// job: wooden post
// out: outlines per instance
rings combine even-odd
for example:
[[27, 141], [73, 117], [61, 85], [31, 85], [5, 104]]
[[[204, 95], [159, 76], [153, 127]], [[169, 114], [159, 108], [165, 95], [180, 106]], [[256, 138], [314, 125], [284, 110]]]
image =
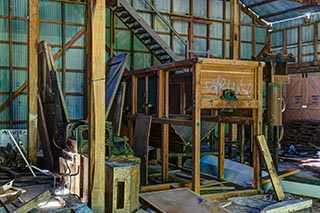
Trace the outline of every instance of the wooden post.
[[168, 182], [168, 174], [169, 168], [168, 170], [169, 156], [169, 124], [162, 124], [162, 181], [164, 182]]
[[239, 27], [240, 22], [239, 13], [239, 1], [237, 0], [230, 0], [230, 32], [230, 57], [233, 59], [239, 59], [240, 40]]
[[194, 192], [199, 193], [200, 193], [200, 149], [201, 131], [200, 124], [201, 126], [200, 120], [201, 122], [201, 107], [200, 98], [201, 98], [199, 93], [196, 93], [196, 91], [200, 91], [200, 85], [201, 69], [200, 64], [196, 64], [193, 68], [193, 93], [192, 91], [193, 102], [192, 125], [192, 133], [193, 131], [192, 140], [192, 161], [193, 165], [192, 178], [192, 188]]
[[29, 29], [28, 27], [29, 35], [29, 39], [28, 44], [29, 42], [28, 50], [29, 56], [28, 58], [29, 62], [28, 85], [28, 93], [29, 91], [28, 98], [28, 157], [31, 164], [37, 164], [38, 136], [38, 128], [37, 123], [38, 123], [37, 119], [38, 111], [37, 103], [38, 87], [38, 51], [39, 33], [40, 35], [39, 26], [40, 25], [39, 18], [39, 0], [28, 0], [29, 20]]
[[218, 178], [222, 180], [224, 179], [224, 168], [225, 150], [225, 124], [223, 123], [219, 123], [219, 145], [218, 162]]
[[88, 31], [88, 68], [90, 80], [88, 93], [90, 98], [89, 101], [89, 183], [90, 195], [89, 202], [91, 207], [94, 212], [105, 212], [105, 98], [100, 98], [105, 96], [105, 20], [106, 2], [103, 0], [89, 0], [87, 9]]

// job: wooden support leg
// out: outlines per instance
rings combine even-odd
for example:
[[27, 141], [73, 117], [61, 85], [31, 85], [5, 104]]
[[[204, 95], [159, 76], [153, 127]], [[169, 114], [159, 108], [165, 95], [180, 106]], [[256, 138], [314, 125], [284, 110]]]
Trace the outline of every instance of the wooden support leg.
[[220, 179], [224, 179], [224, 168], [225, 150], [225, 124], [223, 123], [219, 123], [219, 144], [218, 161], [218, 178]]
[[164, 182], [168, 182], [168, 168], [169, 160], [168, 156], [169, 152], [169, 124], [163, 124], [162, 127], [162, 181]]
[[240, 127], [240, 163], [244, 163], [245, 153], [244, 155], [245, 136], [245, 127], [246, 126], [242, 125]]

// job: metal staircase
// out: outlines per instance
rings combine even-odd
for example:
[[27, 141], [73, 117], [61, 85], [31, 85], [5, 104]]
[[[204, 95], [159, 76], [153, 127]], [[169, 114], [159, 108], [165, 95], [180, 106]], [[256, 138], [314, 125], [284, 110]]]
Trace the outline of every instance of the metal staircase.
[[[115, 1], [110, 1], [108, 4], [118, 18], [134, 33], [137, 37], [156, 57], [161, 63], [165, 63], [179, 60], [179, 58], [173, 51], [165, 42], [150, 26], [137, 12], [126, 0], [119, 0]], [[162, 21], [167, 22], [155, 8], [148, 1], [144, 1], [156, 12], [156, 14], [163, 18]], [[186, 47], [187, 51], [187, 42], [182, 40], [182, 39], [172, 27], [170, 24], [169, 27], [183, 43]], [[168, 27], [168, 23], [164, 23], [167, 25]]]

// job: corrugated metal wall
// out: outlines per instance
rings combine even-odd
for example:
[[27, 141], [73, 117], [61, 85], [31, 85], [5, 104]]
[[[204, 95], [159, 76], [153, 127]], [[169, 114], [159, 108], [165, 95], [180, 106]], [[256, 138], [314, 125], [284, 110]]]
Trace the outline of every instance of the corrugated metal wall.
[[[85, 24], [86, 18], [86, 4], [75, 4], [44, 0], [40, 0], [40, 40], [46, 40], [51, 47], [54, 55], [65, 46], [77, 34], [82, 30], [86, 28]], [[56, 64], [58, 68], [60, 80], [65, 96], [68, 113], [70, 119], [85, 119], [85, 114], [84, 110], [85, 106], [86, 73], [85, 70], [86, 66], [85, 49], [85, 32], [65, 51], [63, 51], [62, 55], [55, 60]]]
[[[15, 98], [13, 98], [13, 94], [27, 81], [28, 77], [28, 9], [27, 8], [28, 0], [22, 1], [15, 0], [11, 1], [11, 6], [9, 0], [4, 0], [0, 2], [0, 80], [0, 105], [3, 109], [0, 113], [0, 129], [9, 128], [26, 128], [27, 126], [28, 106], [27, 89], [24, 89], [22, 93]], [[7, 105], [3, 104], [5, 103], [10, 103]]]
[[272, 28], [273, 30], [271, 34], [271, 46], [273, 52], [287, 53], [291, 53], [297, 57], [296, 63], [312, 62], [316, 60], [314, 52], [317, 52], [318, 60], [320, 59], [319, 50], [315, 50], [315, 44], [314, 46], [315, 39], [319, 45], [320, 35], [318, 32], [318, 39], [314, 38], [316, 27], [319, 32], [320, 26], [319, 19], [320, 21], [320, 14], [315, 14], [311, 15], [309, 19], [304, 18], [300, 18], [286, 21], [272, 24]]
[[[230, 58], [229, 48], [230, 44], [230, 2], [223, 0], [194, 0], [192, 10], [190, 7], [190, 0], [152, 0], [155, 6], [171, 24], [183, 39], [187, 40], [194, 45], [192, 51], [196, 55], [206, 56], [208, 50], [213, 57], [226, 58]], [[116, 16], [115, 18], [115, 39], [113, 43], [107, 42], [108, 47], [112, 48], [115, 54], [126, 52], [129, 54], [129, 62], [127, 68], [132, 69], [142, 68], [159, 63], [140, 42]], [[240, 38], [241, 44], [240, 59], [250, 59], [261, 51], [265, 44], [267, 32], [267, 26], [260, 25], [242, 11], [241, 14], [241, 33]], [[135, 0], [133, 6], [144, 19], [148, 23], [152, 26], [169, 46], [171, 46], [175, 53], [184, 59], [185, 47], [183, 43], [175, 36], [171, 38], [170, 30], [151, 10], [143, 0]], [[107, 33], [111, 38], [110, 23], [111, 15], [107, 8], [107, 25], [106, 27]], [[193, 30], [192, 36], [188, 35], [191, 25]], [[208, 4], [210, 4], [209, 10], [207, 10]]]

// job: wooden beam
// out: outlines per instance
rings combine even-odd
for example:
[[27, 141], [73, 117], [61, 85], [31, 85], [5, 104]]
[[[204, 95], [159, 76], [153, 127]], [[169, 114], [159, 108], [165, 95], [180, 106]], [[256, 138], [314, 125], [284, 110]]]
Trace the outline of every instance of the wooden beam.
[[[13, 99], [14, 99], [22, 93], [24, 89], [26, 89], [28, 85], [28, 82], [25, 82], [24, 84], [19, 87], [21, 88], [19, 88], [13, 93], [12, 98]], [[7, 99], [4, 103], [0, 105], [0, 112], [4, 110], [8, 105], [9, 107], [10, 101], [10, 99]]]
[[91, 207], [94, 212], [105, 212], [105, 119], [105, 51], [105, 15], [106, 0], [89, 0], [87, 9], [88, 37], [88, 67], [90, 83], [89, 84], [89, 142], [89, 202]]
[[62, 49], [60, 49], [53, 57], [55, 61], [58, 58], [62, 55], [63, 51], [65, 51], [71, 47], [86, 31], [85, 27], [84, 29], [81, 29], [78, 33], [77, 32], [74, 36], [68, 43], [64, 45]]
[[246, 190], [242, 190], [226, 192], [211, 194], [203, 195], [203, 196], [205, 199], [218, 200], [230, 198], [232, 197], [245, 196], [255, 195], [258, 194], [258, 191], [253, 189], [248, 189]]
[[15, 213], [23, 213], [28, 212], [32, 209], [38, 207], [36, 206], [50, 199], [51, 197], [51, 193], [48, 191], [45, 192], [37, 196], [30, 201], [26, 203], [16, 210], [12, 212]]
[[267, 143], [264, 136], [262, 135], [258, 135], [257, 137], [257, 141], [261, 152], [265, 162], [271, 181], [277, 197], [279, 201], [281, 201], [285, 199], [285, 195], [283, 191], [282, 187], [275, 168], [271, 156], [270, 152], [268, 148]]
[[162, 124], [162, 181], [165, 182], [163, 183], [168, 182], [169, 168], [168, 163], [169, 165], [169, 124]]
[[233, 59], [239, 59], [240, 41], [240, 32], [239, 28], [240, 24], [240, 12], [239, 14], [240, 8], [239, 1], [237, 0], [230, 0], [230, 32], [230, 57]]
[[29, 62], [28, 85], [28, 145], [28, 157], [31, 164], [36, 164], [37, 162], [38, 138], [37, 139], [38, 134], [37, 125], [38, 121], [37, 120], [38, 110], [37, 106], [38, 84], [38, 46], [40, 30], [39, 11], [39, 0], [28, 0], [29, 20], [29, 25], [28, 32], [29, 36], [28, 57]]
[[224, 168], [225, 150], [225, 124], [223, 123], [219, 123], [219, 145], [218, 162], [218, 178], [222, 180], [224, 179]]
[[194, 105], [193, 103], [192, 123], [193, 121], [192, 130], [193, 134], [192, 135], [192, 162], [193, 166], [192, 173], [192, 188], [194, 192], [199, 193], [200, 193], [200, 152], [201, 124], [201, 106], [200, 101], [201, 95], [195, 91], [200, 91], [201, 64], [196, 64], [194, 69], [193, 80], [193, 89], [192, 93], [193, 101]]

